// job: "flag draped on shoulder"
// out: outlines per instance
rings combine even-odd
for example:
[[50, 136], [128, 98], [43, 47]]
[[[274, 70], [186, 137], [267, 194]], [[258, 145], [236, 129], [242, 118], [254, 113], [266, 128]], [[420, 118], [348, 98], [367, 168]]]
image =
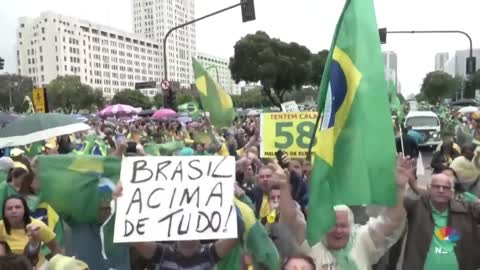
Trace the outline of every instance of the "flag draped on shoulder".
[[318, 110], [322, 115], [320, 130], [314, 138], [316, 142], [313, 148], [314, 166], [310, 187], [309, 214], [307, 224], [307, 239], [311, 245], [316, 244], [335, 223], [335, 215], [332, 207], [337, 204], [358, 205], [365, 204], [394, 205], [396, 201], [394, 136], [390, 118], [390, 114], [384, 70], [373, 0], [347, 0], [337, 25], [320, 88], [319, 106]]
[[197, 60], [193, 57], [193, 67], [196, 87], [199, 93], [200, 99], [204, 110], [210, 112], [210, 122], [217, 127], [230, 127], [235, 115], [232, 99], [222, 86], [212, 78], [209, 74]]
[[245, 250], [252, 254], [254, 262], [254, 269], [264, 269], [273, 270], [280, 269], [280, 256], [274, 244], [263, 226], [255, 217], [253, 210], [249, 207], [247, 203], [235, 198], [234, 202], [237, 213], [237, 219], [243, 235], [240, 236], [243, 247], [239, 245], [234, 248], [230, 253], [217, 264], [217, 270], [241, 270], [241, 259], [243, 250]]

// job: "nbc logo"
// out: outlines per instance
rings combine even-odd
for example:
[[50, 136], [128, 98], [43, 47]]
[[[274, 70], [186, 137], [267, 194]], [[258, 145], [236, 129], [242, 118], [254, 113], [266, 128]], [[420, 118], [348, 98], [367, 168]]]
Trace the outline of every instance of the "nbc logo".
[[453, 243], [458, 241], [459, 240], [459, 236], [457, 230], [447, 227], [442, 227], [437, 230], [436, 230], [435, 234], [438, 239], [444, 241], [448, 241]]

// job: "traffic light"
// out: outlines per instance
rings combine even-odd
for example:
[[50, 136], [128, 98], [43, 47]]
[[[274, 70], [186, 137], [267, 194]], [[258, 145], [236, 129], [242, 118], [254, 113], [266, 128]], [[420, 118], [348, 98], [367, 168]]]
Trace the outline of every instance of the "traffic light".
[[242, 11], [242, 18], [243, 22], [247, 22], [252, 21], [256, 19], [255, 13], [254, 0], [241, 0], [242, 6], [241, 5]]
[[466, 74], [471, 75], [469, 74], [474, 74], [476, 71], [476, 57], [468, 57], [466, 60]]
[[386, 44], [387, 34], [387, 29], [385, 28], [380, 28], [379, 31], [380, 40], [381, 44]]
[[1, 71], [4, 67], [4, 59], [2, 58], [0, 58], [0, 69]]
[[475, 97], [475, 86], [473, 81], [469, 79], [468, 78], [465, 82], [465, 86], [464, 93], [463, 97], [466, 99], [474, 99]]

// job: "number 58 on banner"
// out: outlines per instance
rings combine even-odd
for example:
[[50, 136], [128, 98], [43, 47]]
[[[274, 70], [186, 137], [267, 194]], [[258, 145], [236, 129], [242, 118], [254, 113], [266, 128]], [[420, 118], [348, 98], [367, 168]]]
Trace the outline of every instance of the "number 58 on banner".
[[[317, 112], [301, 112], [289, 113], [283, 112], [281, 113], [265, 113], [261, 115], [261, 122], [262, 140], [260, 152], [261, 157], [274, 158], [275, 156], [275, 152], [280, 149], [285, 150], [290, 157], [297, 158], [302, 158], [306, 157], [311, 137], [315, 127], [315, 123], [317, 116]], [[314, 146], [317, 143], [315, 139]]]

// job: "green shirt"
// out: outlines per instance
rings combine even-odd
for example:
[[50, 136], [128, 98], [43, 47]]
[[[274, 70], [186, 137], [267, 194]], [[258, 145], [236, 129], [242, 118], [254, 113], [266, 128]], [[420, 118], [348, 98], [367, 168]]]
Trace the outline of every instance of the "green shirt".
[[[424, 270], [457, 270], [459, 269], [457, 260], [456, 255], [454, 250], [455, 242], [448, 239], [444, 229], [447, 229], [448, 210], [441, 213], [439, 212], [432, 206], [432, 214], [435, 225], [434, 233], [432, 239], [428, 254], [424, 266]], [[450, 233], [449, 237], [454, 236]]]

